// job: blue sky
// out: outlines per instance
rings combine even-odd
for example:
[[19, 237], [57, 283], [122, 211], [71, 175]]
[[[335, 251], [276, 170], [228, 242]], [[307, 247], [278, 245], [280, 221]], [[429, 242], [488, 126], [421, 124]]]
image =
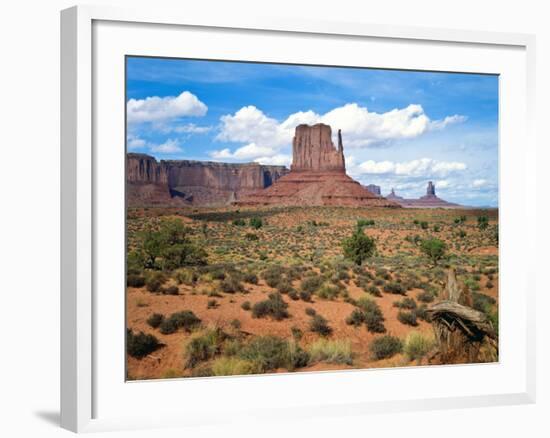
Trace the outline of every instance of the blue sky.
[[127, 61], [127, 146], [129, 151], [148, 153], [159, 159], [188, 159], [290, 165], [293, 131], [298, 123], [326, 123], [331, 125], [335, 134], [341, 128], [348, 174], [365, 184], [372, 183], [380, 185], [384, 195], [393, 187], [403, 197], [423, 196], [428, 179], [435, 182], [437, 194], [447, 200], [467, 205], [498, 206], [498, 77], [487, 75], [333, 67], [324, 67], [131, 57]]

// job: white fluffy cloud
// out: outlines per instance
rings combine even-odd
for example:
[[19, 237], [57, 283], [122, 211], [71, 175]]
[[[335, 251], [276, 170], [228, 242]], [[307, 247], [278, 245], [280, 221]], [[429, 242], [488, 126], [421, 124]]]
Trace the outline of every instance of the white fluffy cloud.
[[472, 184], [473, 187], [478, 188], [482, 187], [487, 185], [488, 181], [485, 179], [475, 179]]
[[291, 156], [289, 155], [281, 154], [277, 154], [277, 155], [266, 157], [260, 157], [255, 159], [254, 161], [261, 164], [268, 165], [273, 165], [290, 166], [291, 162]]
[[[336, 131], [341, 128], [344, 138], [344, 147], [349, 148], [359, 148], [382, 144], [401, 139], [415, 138], [430, 130], [437, 129], [442, 129], [451, 124], [463, 122], [466, 118], [458, 115], [449, 116], [442, 120], [432, 121], [425, 113], [421, 105], [410, 105], [401, 109], [396, 109], [383, 113], [370, 112], [366, 107], [362, 107], [355, 103], [349, 103], [323, 114], [318, 114], [312, 111], [302, 111], [291, 114], [281, 123], [265, 114], [259, 109], [251, 105], [242, 108], [235, 113], [222, 116], [220, 132], [217, 136], [217, 140], [230, 142], [254, 144], [256, 148], [271, 148], [270, 156], [278, 154], [281, 148], [290, 146], [296, 126], [303, 123], [311, 124], [324, 123], [330, 125]], [[239, 149], [232, 154], [226, 150], [212, 152], [214, 154], [230, 154], [236, 157]]]
[[163, 97], [153, 96], [142, 99], [130, 99], [127, 103], [127, 123], [154, 122], [160, 122], [180, 117], [189, 116], [204, 116], [209, 108], [193, 94], [186, 90], [177, 96], [171, 96]]
[[138, 150], [143, 148], [146, 147], [147, 143], [145, 140], [137, 136], [130, 134], [129, 133], [127, 140], [127, 146], [129, 150]]
[[440, 161], [428, 158], [423, 158], [404, 162], [382, 161], [377, 162], [372, 160], [368, 160], [356, 166], [359, 172], [363, 174], [386, 175], [392, 174], [398, 176], [417, 176], [428, 177], [433, 176], [444, 177], [454, 172], [466, 170], [467, 167], [465, 163], [457, 162]]
[[164, 154], [174, 153], [181, 152], [182, 150], [179, 145], [179, 141], [174, 139], [168, 139], [167, 141], [159, 145], [152, 145], [150, 146], [150, 150], [155, 153]]

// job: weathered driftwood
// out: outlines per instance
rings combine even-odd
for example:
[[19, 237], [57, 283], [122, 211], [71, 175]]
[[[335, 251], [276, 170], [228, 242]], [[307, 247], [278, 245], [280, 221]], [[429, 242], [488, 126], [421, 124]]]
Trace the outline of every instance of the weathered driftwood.
[[448, 273], [446, 287], [439, 296], [442, 300], [431, 306], [427, 311], [433, 327], [438, 346], [438, 350], [432, 359], [441, 363], [470, 363], [479, 361], [481, 347], [485, 343], [496, 349], [498, 344], [497, 337], [491, 323], [487, 318], [485, 314], [472, 308], [472, 297], [467, 286], [458, 283], [454, 270], [450, 269]]

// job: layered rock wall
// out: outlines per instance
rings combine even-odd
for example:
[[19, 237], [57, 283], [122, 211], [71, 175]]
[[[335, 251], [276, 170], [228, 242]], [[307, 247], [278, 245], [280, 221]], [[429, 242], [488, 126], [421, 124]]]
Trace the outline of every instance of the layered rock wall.
[[335, 171], [345, 173], [345, 163], [340, 130], [338, 133], [338, 150], [334, 145], [332, 139], [332, 131], [330, 126], [322, 124], [317, 124], [312, 126], [304, 125], [297, 126], [293, 140], [293, 160], [291, 168], [292, 171]]

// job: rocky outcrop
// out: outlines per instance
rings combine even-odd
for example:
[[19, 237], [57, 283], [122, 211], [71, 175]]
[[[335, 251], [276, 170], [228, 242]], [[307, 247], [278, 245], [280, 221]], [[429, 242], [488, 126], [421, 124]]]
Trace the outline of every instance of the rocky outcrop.
[[345, 162], [344, 158], [341, 131], [338, 131], [338, 149], [336, 149], [332, 141], [332, 131], [330, 126], [323, 124], [318, 124], [311, 126], [303, 124], [296, 127], [293, 142], [293, 161], [290, 169], [297, 172], [304, 171], [313, 171], [322, 172], [324, 171], [345, 173]]
[[381, 196], [381, 187], [377, 185], [373, 184], [370, 184], [364, 187], [371, 192], [373, 194]]
[[228, 204], [249, 193], [269, 186], [288, 171], [284, 166], [268, 166], [255, 163], [246, 163], [242, 164], [195, 161], [187, 160], [171, 160], [157, 162], [156, 158], [143, 154], [128, 153], [127, 158], [127, 170], [128, 204], [132, 206], [157, 205], [180, 205], [185, 204], [201, 206], [212, 206]]
[[387, 200], [391, 200], [406, 208], [450, 208], [448, 209], [457, 208], [463, 208], [465, 207], [458, 204], [448, 202], [436, 196], [435, 191], [435, 185], [429, 180], [425, 195], [417, 199], [407, 199], [396, 195], [394, 190], [392, 187], [391, 193], [387, 196]]
[[342, 206], [365, 207], [375, 206], [392, 207], [400, 206], [372, 193], [346, 174], [341, 131], [338, 132], [338, 149], [333, 145], [331, 126], [321, 124], [312, 126], [299, 125], [296, 129], [293, 141], [293, 161], [290, 173], [281, 177], [271, 186], [263, 190], [259, 190], [241, 198], [236, 203], [240, 205], [278, 205], [301, 206]]

